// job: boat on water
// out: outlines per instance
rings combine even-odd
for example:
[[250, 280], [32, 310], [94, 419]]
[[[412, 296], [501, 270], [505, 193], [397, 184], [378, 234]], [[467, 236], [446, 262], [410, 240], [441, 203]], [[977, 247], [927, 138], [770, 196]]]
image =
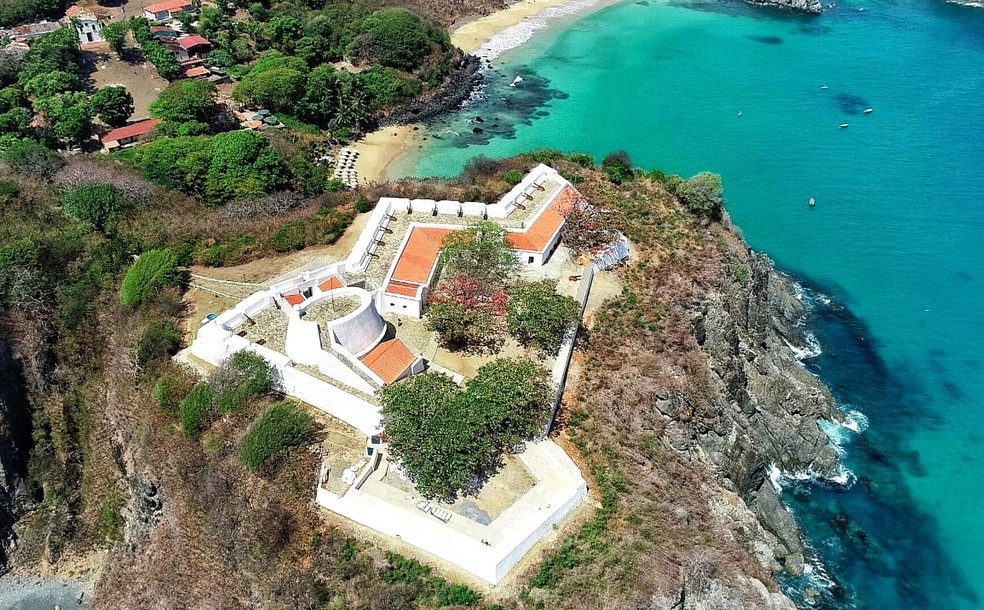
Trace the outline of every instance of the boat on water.
[[509, 87], [515, 87], [517, 83], [522, 82], [524, 79], [520, 76], [517, 75], [514, 80], [510, 83]]
[[873, 108], [869, 108], [871, 107], [864, 109], [864, 114], [869, 114], [873, 112]]
[[810, 199], [809, 197], [809, 205], [812, 206], [810, 207], [815, 206], [815, 200], [812, 196]]
[[737, 113], [737, 116], [742, 116], [742, 112], [740, 109]]
[[846, 128], [850, 125], [847, 123], [843, 123], [838, 126], [842, 129]]
[[827, 90], [828, 88], [828, 86], [824, 84], [825, 85], [821, 85], [820, 89], [823, 90]]

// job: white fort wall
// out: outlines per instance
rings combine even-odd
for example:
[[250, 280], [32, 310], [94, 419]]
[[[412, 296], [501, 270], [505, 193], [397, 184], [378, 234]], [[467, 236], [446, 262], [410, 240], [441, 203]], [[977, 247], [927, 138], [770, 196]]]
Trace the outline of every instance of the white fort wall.
[[548, 533], [582, 502], [587, 493], [586, 485], [577, 468], [561, 448], [550, 440], [527, 444], [525, 451], [517, 456], [537, 482], [533, 487], [487, 526], [455, 514], [446, 524], [410, 505], [393, 503], [373, 493], [371, 486], [385, 484], [374, 482], [357, 490], [354, 486], [339, 497], [319, 486], [316, 500], [322, 506], [388, 536], [397, 538], [441, 559], [452, 563], [492, 584], [498, 583], [544, 535]]

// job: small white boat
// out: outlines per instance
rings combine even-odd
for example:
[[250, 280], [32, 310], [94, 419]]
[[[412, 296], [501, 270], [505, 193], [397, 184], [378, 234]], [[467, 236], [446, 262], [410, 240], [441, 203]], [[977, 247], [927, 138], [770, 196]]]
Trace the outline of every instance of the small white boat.
[[850, 125], [847, 123], [843, 123], [838, 126], [842, 129], [846, 128]]
[[812, 196], [810, 199], [809, 197], [809, 205], [812, 206], [810, 207], [815, 206], [815, 200]]
[[742, 114], [743, 114], [741, 110], [740, 109], [737, 113], [737, 116], [742, 116]]
[[828, 88], [828, 86], [826, 85], [821, 85], [820, 89], [823, 90], [827, 90]]
[[520, 76], [517, 75], [514, 79], [510, 84], [509, 86], [511, 87], [515, 87], [517, 83], [522, 82], [524, 79]]
[[873, 112], [873, 108], [869, 108], [871, 107], [864, 109], [864, 114], [869, 114]]

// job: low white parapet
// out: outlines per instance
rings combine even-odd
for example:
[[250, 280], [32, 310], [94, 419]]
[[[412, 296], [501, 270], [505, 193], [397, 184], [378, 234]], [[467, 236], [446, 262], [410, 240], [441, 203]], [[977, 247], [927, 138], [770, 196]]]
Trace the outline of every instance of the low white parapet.
[[321, 506], [383, 534], [394, 537], [461, 568], [492, 584], [499, 583], [533, 546], [582, 503], [587, 493], [587, 487], [577, 468], [566, 454], [553, 441], [546, 440], [536, 443], [527, 443], [525, 452], [517, 456], [538, 483], [487, 526], [455, 514], [448, 524], [411, 506], [391, 502], [366, 490], [350, 488], [342, 497], [319, 487], [316, 500]]

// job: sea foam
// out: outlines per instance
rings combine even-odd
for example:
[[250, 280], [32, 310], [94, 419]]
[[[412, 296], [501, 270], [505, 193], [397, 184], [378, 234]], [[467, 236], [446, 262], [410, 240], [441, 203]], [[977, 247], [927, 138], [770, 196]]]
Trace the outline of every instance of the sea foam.
[[485, 43], [478, 47], [472, 54], [487, 61], [493, 60], [508, 50], [521, 46], [530, 40], [537, 31], [546, 27], [549, 21], [580, 12], [598, 4], [602, 0], [576, 0], [557, 6], [550, 7], [538, 14], [527, 18], [523, 21], [515, 25], [505, 29], [495, 35]]

